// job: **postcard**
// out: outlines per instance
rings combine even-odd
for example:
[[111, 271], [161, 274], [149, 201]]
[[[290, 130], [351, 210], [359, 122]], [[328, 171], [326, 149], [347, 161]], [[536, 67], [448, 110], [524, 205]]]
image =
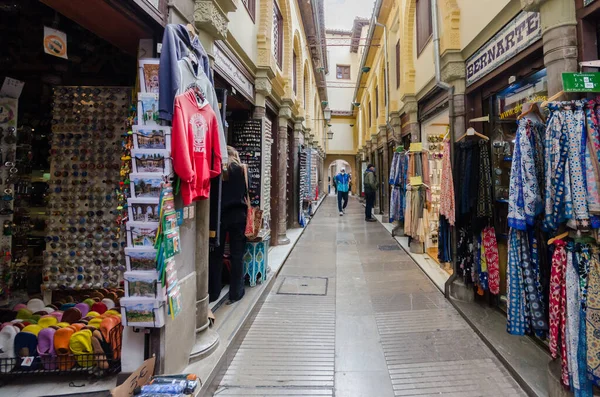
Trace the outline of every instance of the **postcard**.
[[157, 298], [159, 294], [158, 279], [158, 275], [156, 271], [129, 271], [131, 272], [124, 272], [125, 290], [126, 297], [136, 297]]
[[169, 151], [165, 150], [139, 150], [133, 149], [131, 153], [133, 169], [133, 173], [156, 173], [164, 175], [170, 175], [172, 172], [172, 164]]
[[154, 248], [138, 247], [126, 247], [125, 250], [125, 255], [127, 270], [130, 271], [141, 271], [156, 270], [157, 266], [156, 260], [157, 252]]
[[144, 125], [142, 126], [153, 125], [158, 125], [159, 113], [158, 94], [152, 93], [138, 93], [138, 106], [137, 111], [138, 121], [138, 125]]
[[155, 174], [136, 174], [132, 173], [129, 177], [131, 185], [132, 198], [159, 198], [162, 186], [164, 180], [163, 177]]
[[155, 243], [157, 233], [159, 225], [159, 222], [135, 222], [131, 221], [126, 224], [128, 234], [127, 232], [128, 244], [131, 247], [144, 247], [153, 248]]
[[159, 198], [131, 198], [127, 200], [128, 206], [129, 220], [137, 222], [157, 222], [160, 220], [159, 207]]
[[155, 299], [150, 298], [124, 297], [120, 299], [122, 318], [124, 321], [124, 325], [128, 326], [149, 327], [159, 328], [164, 326], [165, 317], [164, 312], [164, 304]]
[[171, 150], [171, 131], [170, 127], [156, 126], [150, 126], [136, 125], [132, 127], [133, 131], [133, 137], [134, 149], [162, 149]]

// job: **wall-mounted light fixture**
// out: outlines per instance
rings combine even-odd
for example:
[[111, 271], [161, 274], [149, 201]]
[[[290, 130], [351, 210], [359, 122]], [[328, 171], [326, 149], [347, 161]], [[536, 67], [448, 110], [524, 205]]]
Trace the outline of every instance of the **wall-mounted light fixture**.
[[334, 133], [333, 132], [330, 128], [327, 133], [327, 138], [330, 140], [334, 139], [333, 138]]

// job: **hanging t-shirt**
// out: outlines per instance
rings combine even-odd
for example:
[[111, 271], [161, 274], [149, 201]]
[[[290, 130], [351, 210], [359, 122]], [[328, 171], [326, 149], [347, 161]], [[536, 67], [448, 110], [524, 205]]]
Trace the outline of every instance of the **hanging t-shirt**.
[[175, 98], [172, 132], [172, 157], [174, 170], [181, 179], [181, 192], [184, 205], [189, 205], [192, 201], [209, 198], [210, 190], [210, 178], [220, 175], [222, 162], [217, 119], [215, 113], [210, 105], [206, 101], [202, 104], [198, 103], [194, 92], [190, 90]]

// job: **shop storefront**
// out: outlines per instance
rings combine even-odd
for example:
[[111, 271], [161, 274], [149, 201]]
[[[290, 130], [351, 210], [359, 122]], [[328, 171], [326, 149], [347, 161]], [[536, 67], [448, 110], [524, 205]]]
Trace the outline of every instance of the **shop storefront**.
[[442, 269], [450, 276], [453, 270], [450, 262], [445, 261], [444, 255], [439, 255], [439, 238], [440, 214], [440, 198], [442, 179], [443, 142], [449, 132], [449, 117], [448, 104], [446, 100], [439, 101], [443, 96], [433, 95], [430, 100], [419, 103], [419, 110], [421, 129], [421, 143], [423, 148], [427, 153], [430, 202], [428, 206], [428, 221], [424, 226], [424, 252]]
[[[150, 62], [138, 70], [138, 57], [149, 58], [155, 56], [155, 38], [161, 37], [166, 18], [166, 2], [137, 1], [114, 3], [91, 1], [84, 5], [49, 0], [19, 2], [2, 10], [2, 37], [9, 38], [7, 52], [15, 57], [0, 65], [0, 77], [14, 79], [0, 95], [3, 106], [2, 128], [5, 135], [1, 146], [6, 171], [3, 175], [3, 261], [0, 293], [5, 337], [17, 329], [16, 337], [50, 341], [55, 330], [68, 352], [59, 363], [52, 351], [38, 350], [26, 353], [34, 359], [25, 367], [18, 357], [22, 352], [0, 358], [1, 373], [11, 376], [34, 367], [40, 372], [52, 372], [58, 365], [64, 373], [81, 371], [83, 367], [92, 367], [107, 374], [121, 371], [127, 359], [144, 354], [144, 337], [131, 339], [121, 326], [128, 323], [120, 309], [128, 299], [152, 293], [149, 279], [130, 279], [125, 276], [132, 265], [127, 249], [136, 249], [125, 223], [127, 219], [150, 224], [156, 221], [161, 177], [145, 180], [139, 198], [129, 186], [132, 163], [122, 144], [130, 140], [139, 93], [134, 88], [140, 78], [144, 93], [153, 95], [158, 86], [158, 61]], [[150, 148], [165, 143], [159, 135], [164, 130], [156, 126], [150, 134], [141, 133], [135, 143]], [[93, 338], [104, 338], [111, 346], [111, 352], [85, 349], [86, 341], [95, 343]], [[111, 324], [111, 331], [99, 337], [83, 332], [82, 327], [98, 327]], [[153, 108], [139, 117], [149, 125], [156, 121]], [[157, 158], [140, 164], [141, 168], [157, 166]], [[146, 258], [138, 257], [133, 266], [145, 266]], [[76, 340], [84, 344], [81, 350], [69, 347]], [[179, 276], [184, 279], [187, 273], [183, 269]]]
[[[463, 138], [463, 142], [484, 141], [488, 147], [492, 187], [492, 207], [493, 221], [488, 225], [494, 228], [497, 243], [499, 260], [499, 289], [493, 288], [499, 293], [491, 293], [476, 282], [477, 275], [470, 280], [478, 285], [476, 298], [486, 300], [506, 311], [507, 268], [508, 258], [508, 206], [509, 184], [515, 135], [517, 128], [517, 118], [521, 113], [525, 104], [544, 101], [548, 95], [546, 71], [544, 65], [539, 14], [523, 12], [518, 15], [472, 56], [466, 61], [467, 81], [467, 128], [472, 128], [487, 138]], [[466, 132], [456, 132], [457, 140]], [[511, 56], [496, 56], [503, 52]], [[457, 210], [457, 220], [460, 221], [459, 210]], [[496, 58], [490, 59], [491, 54], [495, 54]]]

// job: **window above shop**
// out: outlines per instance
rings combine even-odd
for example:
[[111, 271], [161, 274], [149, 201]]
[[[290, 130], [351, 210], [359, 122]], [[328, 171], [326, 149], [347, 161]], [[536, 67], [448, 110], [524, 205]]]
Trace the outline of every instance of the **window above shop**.
[[293, 90], [294, 94], [297, 94], [297, 56], [295, 50], [293, 53], [293, 74], [292, 78], [293, 82]]
[[416, 20], [417, 42], [417, 46], [418, 54], [420, 55], [429, 41], [432, 35], [432, 27], [431, 4], [431, 0], [416, 0]]
[[242, 0], [242, 2], [247, 10], [252, 20], [255, 21], [256, 7], [256, 0]]
[[396, 73], [396, 85], [398, 89], [400, 86], [400, 40], [398, 40], [396, 46], [395, 55], [395, 59], [396, 65], [395, 63]]
[[273, 54], [276, 60], [279, 67], [281, 68], [283, 63], [283, 18], [280, 10], [276, 2], [274, 0], [273, 17]]
[[336, 78], [339, 79], [350, 80], [350, 75], [351, 69], [349, 65], [337, 65], [336, 70]]

